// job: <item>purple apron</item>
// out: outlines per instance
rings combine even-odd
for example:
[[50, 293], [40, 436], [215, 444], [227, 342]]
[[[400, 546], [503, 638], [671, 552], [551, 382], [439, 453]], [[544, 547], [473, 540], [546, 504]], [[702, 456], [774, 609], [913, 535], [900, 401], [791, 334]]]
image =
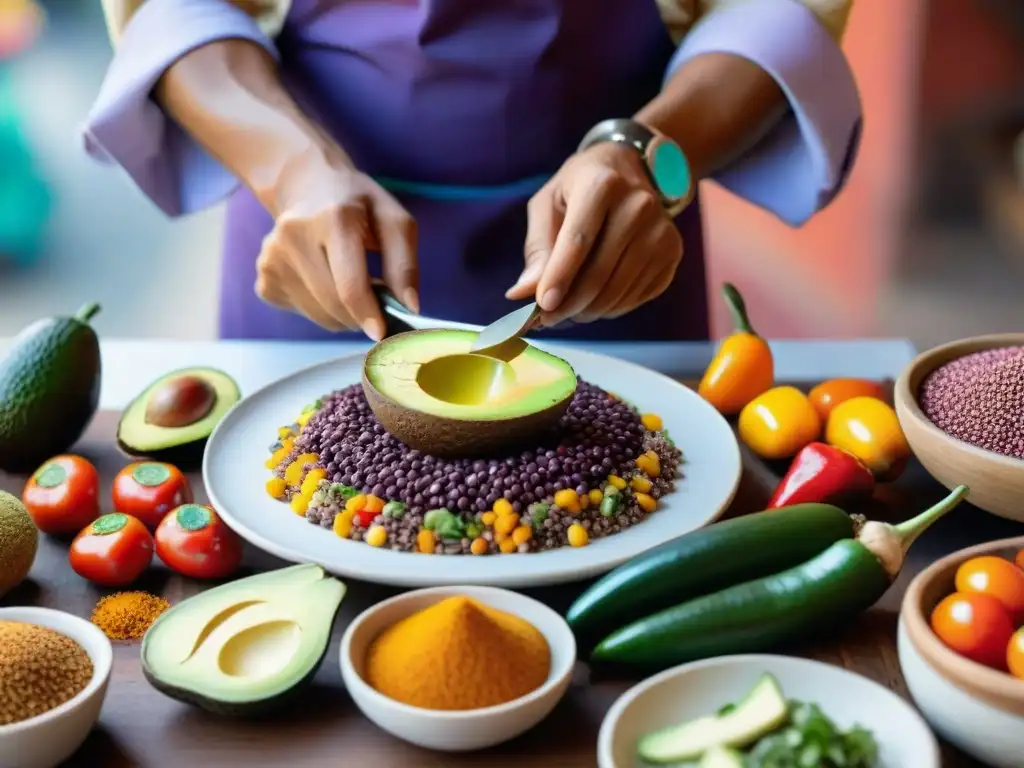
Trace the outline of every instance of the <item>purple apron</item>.
[[[653, 0], [602, 0], [599, 13], [591, 3], [568, 0], [398, 0], [371, 3], [340, 0], [296, 0], [279, 42], [284, 78], [295, 97], [339, 141], [361, 169], [389, 188], [418, 222], [421, 307], [423, 315], [485, 325], [515, 307], [503, 297], [522, 269], [527, 200], [569, 157], [586, 131], [601, 119], [630, 116], [657, 93], [674, 49]], [[302, 317], [264, 305], [254, 293], [255, 259], [273, 220], [244, 187], [229, 201], [219, 330], [224, 338], [339, 339], [349, 335], [327, 332]], [[561, 328], [537, 334], [576, 339], [643, 340], [706, 339], [708, 322], [699, 204], [695, 202], [678, 220], [686, 253], [673, 283], [662, 296], [623, 318]], [[371, 254], [371, 271], [379, 275], [379, 261]]]

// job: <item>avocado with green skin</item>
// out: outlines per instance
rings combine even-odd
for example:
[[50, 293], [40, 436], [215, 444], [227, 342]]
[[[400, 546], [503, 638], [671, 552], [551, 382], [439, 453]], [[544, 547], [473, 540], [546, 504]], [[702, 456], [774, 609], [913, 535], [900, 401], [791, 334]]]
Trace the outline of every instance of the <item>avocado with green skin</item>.
[[226, 414], [241, 398], [239, 387], [229, 375], [219, 370], [208, 368], [193, 368], [174, 371], [163, 376], [148, 386], [123, 412], [117, 430], [118, 447], [129, 456], [166, 462], [185, 468], [197, 466], [201, 462], [206, 443], [213, 430]]
[[370, 406], [381, 425], [402, 442], [429, 455], [453, 457], [499, 454], [534, 440], [557, 423], [568, 409], [577, 388], [577, 376], [568, 362], [515, 338], [488, 357], [469, 353], [478, 334], [472, 330], [432, 329], [408, 332], [387, 338], [371, 349], [364, 361], [362, 387]]
[[210, 589], [174, 606], [159, 617], [143, 638], [141, 653], [142, 670], [149, 683], [168, 696], [219, 714], [238, 716], [260, 715], [283, 705], [314, 677], [328, 648], [334, 621], [347, 587], [341, 582], [327, 575], [318, 565], [304, 564], [251, 576]]
[[54, 317], [37, 321], [21, 331], [0, 363], [0, 469], [15, 472], [30, 471], [52, 456], [67, 452], [82, 435], [95, 413], [98, 405], [101, 380], [101, 362], [98, 338], [89, 322], [101, 308], [95, 303], [84, 306], [74, 317]]

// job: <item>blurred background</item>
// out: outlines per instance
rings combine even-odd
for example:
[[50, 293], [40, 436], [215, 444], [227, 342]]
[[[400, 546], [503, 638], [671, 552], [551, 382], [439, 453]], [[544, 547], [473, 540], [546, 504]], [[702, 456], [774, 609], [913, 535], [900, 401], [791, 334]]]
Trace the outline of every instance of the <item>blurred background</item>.
[[[705, 192], [711, 289], [727, 278], [742, 286], [761, 333], [779, 338], [905, 336], [922, 346], [972, 334], [1024, 329], [1024, 0], [861, 0], [855, 6], [844, 44], [857, 76], [866, 112], [863, 146], [849, 185], [835, 203], [806, 227], [794, 231], [709, 184]], [[37, 37], [29, 42], [33, 0], [0, 0], [7, 22], [0, 25], [0, 336], [10, 335], [37, 317], [74, 311], [84, 301], [103, 303], [102, 330], [108, 336], [201, 339], [214, 337], [222, 211], [214, 210], [181, 221], [169, 222], [116, 171], [93, 164], [81, 151], [77, 131], [99, 86], [110, 55], [98, 0], [41, 2], [47, 18]], [[716, 301], [715, 331], [724, 332], [727, 319]], [[25, 26], [10, 23], [24, 9]]]

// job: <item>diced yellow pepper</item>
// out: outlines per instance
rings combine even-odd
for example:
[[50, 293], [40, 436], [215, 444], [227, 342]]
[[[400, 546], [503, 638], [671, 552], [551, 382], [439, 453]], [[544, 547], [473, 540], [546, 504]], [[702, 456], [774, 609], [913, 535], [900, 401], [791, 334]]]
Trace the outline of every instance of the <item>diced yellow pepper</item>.
[[372, 494], [368, 494], [365, 498], [365, 501], [361, 509], [362, 511], [366, 511], [375, 515], [380, 514], [383, 510], [385, 503], [383, 499]]
[[326, 470], [318, 467], [307, 473], [301, 484], [300, 491], [301, 495], [309, 500], [316, 491], [319, 485], [327, 476]]
[[649, 513], [655, 511], [657, 507], [657, 500], [645, 493], [635, 493], [634, 496], [639, 506], [645, 511]]
[[487, 553], [489, 549], [488, 541], [482, 537], [476, 537], [471, 544], [471, 553], [475, 555], [482, 555]]
[[663, 430], [663, 421], [659, 415], [652, 413], [648, 413], [641, 416], [641, 421], [644, 427], [648, 430], [657, 432]]
[[293, 435], [294, 433], [290, 426], [286, 426], [278, 428], [278, 438], [282, 440], [289, 437]]
[[496, 520], [497, 520], [497, 516], [495, 512], [486, 512], [481, 515], [481, 521], [484, 525], [489, 526], [493, 526]]
[[305, 426], [315, 413], [315, 411], [310, 411], [300, 415], [297, 419], [295, 423], [301, 427]]
[[276, 499], [280, 499], [284, 497], [286, 489], [286, 484], [284, 479], [275, 476], [266, 482], [266, 490], [270, 496]]
[[387, 543], [388, 539], [388, 533], [383, 525], [373, 525], [367, 532], [364, 538], [367, 544], [376, 547], [380, 547]]
[[500, 498], [493, 504], [493, 512], [499, 517], [512, 514], [513, 512], [513, 508], [511, 502], [504, 498]]
[[502, 553], [508, 554], [516, 552], [518, 548], [513, 538], [509, 537], [502, 540], [499, 544], [499, 548]]
[[500, 534], [507, 536], [511, 535], [513, 531], [518, 525], [520, 519], [518, 514], [512, 513], [510, 514], [498, 517], [494, 525], [495, 530]]
[[575, 491], [571, 489], [563, 489], [558, 491], [554, 495], [554, 503], [559, 507], [563, 509], [569, 509], [570, 507], [579, 505], [578, 497]]
[[608, 484], [609, 484], [620, 490], [626, 489], [626, 481], [622, 478], [616, 475], [608, 475]]
[[567, 536], [570, 546], [575, 547], [581, 547], [586, 545], [589, 540], [589, 536], [585, 528], [579, 524], [573, 524], [568, 528]]
[[532, 538], [533, 532], [531, 527], [527, 525], [520, 525], [514, 529], [511, 536], [513, 541], [517, 546], [526, 542]]
[[347, 510], [343, 510], [335, 516], [333, 524], [334, 533], [339, 537], [346, 538], [350, 537], [353, 524], [354, 513]]
[[630, 485], [633, 490], [642, 493], [647, 493], [651, 490], [652, 484], [650, 480], [642, 476], [638, 475], [632, 477], [630, 481]]
[[287, 468], [285, 474], [285, 480], [289, 486], [299, 486], [302, 482], [305, 464], [318, 462], [318, 454], [306, 453], [298, 456]]
[[417, 547], [420, 552], [426, 554], [432, 554], [435, 548], [436, 540], [433, 532], [426, 529], [421, 529], [417, 535]]
[[297, 515], [304, 516], [306, 512], [308, 504], [307, 499], [300, 494], [295, 494], [290, 501], [290, 507]]
[[354, 513], [362, 510], [365, 505], [367, 497], [365, 494], [358, 494], [350, 498], [345, 504], [345, 509]]
[[598, 505], [602, 502], [603, 498], [603, 492], [599, 489], [591, 489], [588, 494], [591, 505]]

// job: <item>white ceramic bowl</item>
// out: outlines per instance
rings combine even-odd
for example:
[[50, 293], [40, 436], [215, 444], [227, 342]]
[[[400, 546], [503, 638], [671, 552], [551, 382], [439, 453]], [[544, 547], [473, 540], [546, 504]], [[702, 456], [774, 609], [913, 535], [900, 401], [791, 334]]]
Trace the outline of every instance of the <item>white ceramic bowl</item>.
[[890, 690], [866, 678], [835, 666], [802, 658], [772, 655], [734, 655], [700, 661], [669, 669], [633, 687], [617, 700], [603, 720], [598, 739], [598, 761], [600, 768], [633, 768], [640, 765], [635, 752], [638, 738], [649, 731], [713, 713], [723, 705], [737, 701], [749, 690], [764, 672], [774, 674], [787, 698], [816, 703], [839, 727], [848, 728], [858, 724], [872, 731], [880, 747], [880, 768], [941, 768], [938, 743], [921, 716], [906, 702]]
[[0, 620], [23, 622], [46, 627], [63, 634], [78, 642], [90, 657], [94, 667], [94, 677], [79, 694], [58, 707], [28, 720], [0, 727], [0, 768], [54, 768], [73, 754], [82, 744], [98, 720], [110, 678], [113, 656], [111, 643], [99, 628], [88, 621], [67, 613], [50, 609], [29, 607], [0, 608]]
[[[342, 639], [340, 664], [343, 677], [350, 695], [363, 714], [380, 727], [403, 740], [429, 749], [454, 752], [482, 749], [510, 740], [537, 724], [549, 714], [566, 692], [576, 659], [576, 643], [570, 628], [559, 614], [536, 600], [517, 593], [497, 588], [469, 586], [455, 586], [419, 590], [401, 594], [367, 609], [350, 624]], [[395, 623], [442, 600], [457, 595], [464, 595], [503, 611], [516, 615], [533, 624], [546, 638], [551, 650], [551, 670], [547, 682], [532, 693], [502, 705], [467, 711], [435, 711], [403, 704], [379, 693], [368, 685], [362, 677], [367, 647], [384, 630]]]
[[973, 557], [992, 555], [1011, 559], [1024, 545], [1024, 536], [985, 543], [955, 552], [939, 560], [917, 575], [908, 587], [902, 604], [898, 634], [899, 661], [910, 692], [921, 711], [939, 734], [966, 752], [996, 768], [1022, 768], [1024, 764], [1024, 682], [1006, 673], [977, 664], [947, 648], [929, 626], [929, 615], [940, 600], [954, 591], [955, 572], [961, 563]]

